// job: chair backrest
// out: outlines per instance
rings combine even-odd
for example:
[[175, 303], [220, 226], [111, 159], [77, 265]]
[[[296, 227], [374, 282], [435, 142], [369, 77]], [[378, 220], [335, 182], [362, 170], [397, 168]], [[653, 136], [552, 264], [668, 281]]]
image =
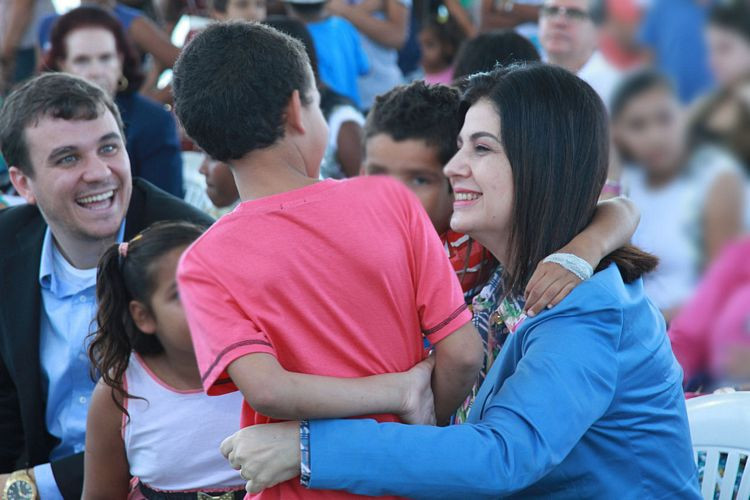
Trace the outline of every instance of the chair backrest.
[[687, 410], [695, 458], [701, 480], [701, 492], [705, 500], [750, 500], [750, 392], [736, 392], [698, 397], [687, 401]]

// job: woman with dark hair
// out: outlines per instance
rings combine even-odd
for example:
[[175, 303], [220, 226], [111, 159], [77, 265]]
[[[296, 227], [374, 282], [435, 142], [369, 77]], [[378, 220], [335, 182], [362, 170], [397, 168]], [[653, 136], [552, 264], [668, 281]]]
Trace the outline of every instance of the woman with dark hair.
[[79, 76], [100, 86], [114, 97], [125, 125], [126, 145], [131, 164], [133, 176], [141, 177], [175, 196], [182, 197], [182, 164], [180, 147], [175, 120], [162, 106], [138, 93], [143, 79], [136, 53], [117, 19], [100, 7], [84, 6], [73, 10], [58, 18], [52, 30], [50, 47], [45, 57], [45, 68], [50, 71], [61, 71]]
[[[606, 177], [608, 161], [607, 111], [593, 88], [561, 68], [537, 65], [502, 69], [470, 78], [464, 100], [467, 110], [458, 141], [461, 148], [445, 168], [457, 197], [451, 228], [470, 234], [497, 257], [499, 285], [475, 302], [475, 321], [506, 322], [511, 333], [477, 396], [467, 423], [444, 428], [377, 423], [371, 420], [329, 420], [275, 424], [244, 429], [222, 443], [222, 451], [249, 482], [249, 490], [256, 491], [301, 473], [302, 482], [312, 488], [342, 489], [361, 494], [437, 498], [700, 498], [681, 383], [682, 372], [672, 353], [661, 316], [644, 295], [641, 275], [656, 266], [656, 259], [632, 247], [621, 248], [604, 259], [594, 274], [569, 254], [551, 254], [590, 223]], [[523, 289], [537, 265], [548, 259], [589, 277], [556, 306], [530, 319], [516, 316], [514, 309], [523, 299]]]

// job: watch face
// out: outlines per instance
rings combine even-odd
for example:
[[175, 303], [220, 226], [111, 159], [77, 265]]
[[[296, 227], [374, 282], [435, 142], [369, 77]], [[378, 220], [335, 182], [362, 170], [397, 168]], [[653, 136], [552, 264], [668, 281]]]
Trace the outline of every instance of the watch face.
[[7, 492], [7, 496], [8, 500], [33, 500], [34, 496], [32, 486], [29, 482], [22, 480], [17, 480], [11, 484], [8, 488]]

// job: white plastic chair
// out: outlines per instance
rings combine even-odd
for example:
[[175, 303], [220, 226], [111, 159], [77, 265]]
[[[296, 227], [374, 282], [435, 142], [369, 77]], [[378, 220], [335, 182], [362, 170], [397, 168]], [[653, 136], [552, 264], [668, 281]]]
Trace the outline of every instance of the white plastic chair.
[[694, 456], [700, 472], [702, 467], [701, 492], [704, 500], [750, 500], [750, 392], [734, 392], [697, 397], [687, 401], [687, 410], [694, 452]]

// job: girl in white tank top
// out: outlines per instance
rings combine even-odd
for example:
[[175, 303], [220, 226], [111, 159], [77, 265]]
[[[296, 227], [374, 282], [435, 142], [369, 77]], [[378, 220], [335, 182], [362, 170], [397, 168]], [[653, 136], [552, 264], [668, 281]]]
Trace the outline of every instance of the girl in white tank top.
[[100, 261], [97, 280], [98, 326], [89, 351], [92, 362], [102, 377], [94, 392], [87, 422], [84, 486], [83, 499], [152, 499], [187, 500], [213, 498], [228, 500], [243, 498], [245, 482], [219, 452], [221, 442], [238, 430], [242, 395], [237, 392], [209, 398], [203, 391], [188, 329], [175, 284], [176, 267], [181, 254], [202, 232], [201, 228], [187, 223], [157, 223], [130, 241], [109, 248]]

